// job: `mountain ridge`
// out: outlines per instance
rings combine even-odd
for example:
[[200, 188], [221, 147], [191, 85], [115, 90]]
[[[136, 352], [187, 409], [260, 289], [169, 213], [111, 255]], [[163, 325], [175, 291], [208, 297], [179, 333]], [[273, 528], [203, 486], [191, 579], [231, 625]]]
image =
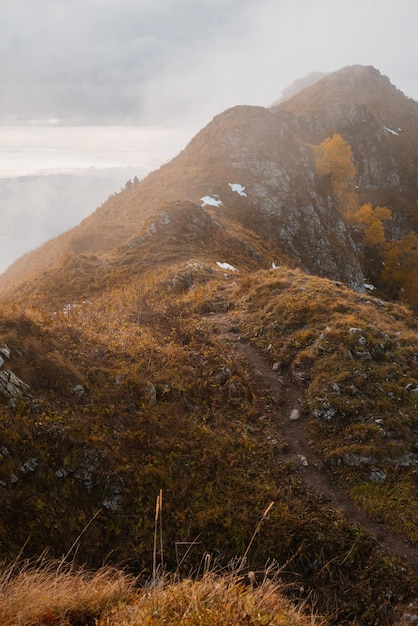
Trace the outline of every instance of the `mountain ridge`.
[[[92, 254], [104, 257], [119, 246], [138, 236], [145, 222], [167, 202], [189, 201], [201, 206], [201, 198], [215, 194], [220, 198], [219, 219], [223, 214], [275, 242], [277, 249], [307, 271], [337, 279], [361, 289], [364, 282], [359, 260], [360, 253], [352, 236], [332, 206], [332, 200], [318, 185], [312, 147], [329, 134], [339, 132], [352, 147], [357, 172], [356, 181], [360, 200], [388, 204], [393, 211], [392, 233], [398, 240], [416, 226], [417, 161], [413, 157], [414, 136], [407, 138], [389, 126], [394, 120], [386, 118], [387, 127], [374, 113], [375, 103], [387, 108], [383, 94], [396, 101], [396, 110], [413, 112], [410, 127], [418, 138], [418, 105], [409, 100], [375, 69], [353, 66], [328, 76], [272, 109], [246, 106], [234, 107], [220, 114], [194, 137], [177, 157], [135, 185], [128, 181], [124, 190], [113, 196], [77, 227], [18, 260], [0, 278], [0, 287], [10, 293], [26, 279], [35, 280], [67, 254]], [[237, 182], [246, 188], [245, 196], [233, 192], [229, 186]], [[377, 152], [372, 146], [381, 146]], [[315, 104], [319, 93], [319, 105]]]
[[[311, 600], [329, 624], [395, 625], [402, 614], [418, 615], [417, 534], [418, 494], [418, 329], [413, 297], [417, 274], [415, 163], [408, 162], [414, 134], [405, 142], [361, 103], [298, 115], [287, 102], [285, 109], [234, 106], [211, 121], [174, 160], [138, 183], [130, 182], [77, 227], [20, 260], [2, 278], [2, 307], [0, 315], [0, 512], [0, 554], [7, 560], [37, 556], [47, 547], [54, 557], [75, 553], [74, 560], [98, 567], [104, 562], [121, 564], [151, 580], [156, 497], [164, 494], [160, 568], [187, 577], [213, 557], [216, 569], [240, 567], [243, 581], [279, 576], [293, 598]], [[317, 162], [330, 145], [345, 176], [342, 180]], [[364, 286], [365, 270], [374, 272], [382, 287]], [[355, 200], [351, 214], [346, 210], [345, 199]], [[382, 78], [382, 90], [394, 91]], [[332, 87], [334, 76], [323, 79]]]

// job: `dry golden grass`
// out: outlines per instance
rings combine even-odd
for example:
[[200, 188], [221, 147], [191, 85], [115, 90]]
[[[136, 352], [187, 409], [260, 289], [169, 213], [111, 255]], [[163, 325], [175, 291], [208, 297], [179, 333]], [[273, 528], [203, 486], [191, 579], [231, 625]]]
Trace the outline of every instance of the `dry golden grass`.
[[44, 624], [54, 624], [58, 626], [95, 624], [95, 620], [106, 610], [120, 601], [129, 599], [133, 588], [133, 579], [120, 571], [110, 568], [103, 568], [94, 572], [81, 568], [75, 568], [61, 561], [52, 561], [43, 559], [35, 563], [23, 564], [17, 561], [9, 565], [3, 565], [0, 571], [0, 625], [5, 626], [32, 626]]
[[164, 584], [141, 592], [135, 603], [113, 609], [107, 616], [100, 621], [100, 626], [135, 626], [149, 624], [157, 626], [168, 624], [175, 626], [284, 626], [317, 626], [326, 623], [320, 619], [303, 613], [303, 609], [293, 606], [285, 597], [277, 584], [265, 581], [259, 586], [252, 587], [247, 585], [237, 576], [217, 576], [208, 574], [198, 581], [187, 579], [180, 582]]
[[285, 596], [279, 584], [264, 579], [259, 585], [255, 585], [255, 575], [251, 572], [248, 577], [252, 584], [244, 584], [244, 577], [234, 574], [219, 576], [209, 573], [205, 574], [201, 580], [186, 579], [181, 581], [157, 580], [157, 584], [134, 592], [134, 579], [121, 571], [107, 567], [94, 572], [72, 566], [63, 562], [43, 559], [37, 562], [26, 564], [18, 562], [3, 566], [0, 572], [0, 625], [5, 626], [38, 626], [50, 624], [61, 626], [134, 626], [149, 624], [157, 625], [242, 626], [250, 624], [254, 626], [320, 626], [324, 621], [306, 613], [307, 606], [295, 607]]

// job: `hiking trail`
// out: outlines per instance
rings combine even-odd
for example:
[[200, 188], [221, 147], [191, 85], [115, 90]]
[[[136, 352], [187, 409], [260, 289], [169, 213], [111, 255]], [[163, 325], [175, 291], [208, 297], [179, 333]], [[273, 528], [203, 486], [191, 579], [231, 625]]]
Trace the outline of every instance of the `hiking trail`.
[[[302, 385], [290, 372], [280, 373], [272, 369], [272, 364], [257, 348], [240, 336], [239, 331], [226, 314], [215, 312], [203, 317], [213, 325], [213, 331], [221, 345], [225, 345], [225, 351], [246, 364], [251, 370], [256, 380], [260, 379], [269, 386], [271, 396], [274, 402], [271, 417], [280, 432], [282, 440], [288, 447], [287, 457], [299, 468], [301, 476], [308, 491], [329, 501], [329, 508], [341, 510], [350, 523], [355, 524], [376, 537], [383, 552], [407, 562], [418, 576], [418, 549], [404, 538], [395, 534], [383, 523], [372, 520], [358, 507], [350, 499], [337, 483], [337, 479], [327, 471], [320, 456], [311, 446], [308, 439], [307, 424], [308, 416], [304, 414], [301, 405], [304, 391]], [[298, 419], [291, 420], [290, 416], [295, 409], [300, 412]]]

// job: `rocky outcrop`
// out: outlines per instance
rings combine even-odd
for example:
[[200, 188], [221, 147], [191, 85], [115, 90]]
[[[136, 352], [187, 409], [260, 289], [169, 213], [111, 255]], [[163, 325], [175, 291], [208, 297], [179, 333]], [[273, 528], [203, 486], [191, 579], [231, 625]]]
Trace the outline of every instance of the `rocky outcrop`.
[[0, 393], [9, 398], [18, 398], [25, 395], [29, 389], [29, 385], [25, 383], [20, 379], [10, 370], [5, 370], [0, 372]]
[[[215, 195], [221, 202], [220, 212], [231, 216], [270, 240], [278, 243], [285, 254], [305, 271], [342, 281], [356, 289], [362, 289], [364, 281], [357, 249], [350, 232], [335, 210], [330, 199], [318, 193], [313, 151], [302, 139], [303, 131], [296, 116], [286, 111], [273, 113], [261, 107], [238, 106], [228, 110], [218, 116], [193, 140], [185, 151], [175, 160], [182, 170], [190, 172], [198, 161], [202, 166], [202, 174], [199, 178], [199, 192], [202, 188], [202, 178], [216, 166], [216, 179], [211, 175], [204, 188], [207, 194]], [[231, 193], [231, 181], [238, 182], [245, 190], [245, 195]], [[193, 194], [194, 181], [190, 181], [189, 188]]]
[[[16, 407], [19, 401], [25, 398], [33, 399], [28, 393], [30, 386], [23, 381], [12, 371], [8, 369], [2, 369], [0, 372], [0, 394], [7, 399], [10, 406]], [[7, 345], [3, 345], [0, 349], [0, 369], [4, 366], [6, 360], [10, 359], [11, 352]]]

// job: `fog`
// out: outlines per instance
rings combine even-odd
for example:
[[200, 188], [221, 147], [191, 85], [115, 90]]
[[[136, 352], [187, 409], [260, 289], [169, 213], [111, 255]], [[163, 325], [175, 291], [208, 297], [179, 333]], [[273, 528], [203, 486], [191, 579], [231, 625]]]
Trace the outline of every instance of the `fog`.
[[2, 80], [2, 96], [0, 100], [0, 124], [37, 120], [55, 119], [65, 124], [173, 124], [193, 120], [201, 125], [221, 110], [236, 104], [256, 104], [265, 106], [278, 99], [283, 88], [311, 71], [335, 71], [346, 65], [358, 64], [374, 65], [411, 97], [418, 98], [416, 27], [418, 20], [418, 2], [412, 0], [300, 0], [160, 0], [3, 0], [0, 9], [0, 65]]
[[177, 154], [190, 138], [190, 132], [179, 129], [170, 130], [163, 127], [63, 127], [54, 125], [45, 127], [33, 126], [0, 127], [0, 272], [4, 271], [17, 257], [77, 224], [96, 209], [111, 194], [120, 190], [128, 180], [136, 176], [138, 180]]
[[14, 260], [28, 251], [37, 247], [42, 243], [74, 226], [101, 204], [115, 191], [119, 191], [137, 170], [119, 168], [99, 171], [89, 174], [69, 175], [61, 174], [33, 177], [23, 177], [8, 179], [0, 179], [0, 222], [1, 226], [0, 235], [0, 273], [4, 271]]

